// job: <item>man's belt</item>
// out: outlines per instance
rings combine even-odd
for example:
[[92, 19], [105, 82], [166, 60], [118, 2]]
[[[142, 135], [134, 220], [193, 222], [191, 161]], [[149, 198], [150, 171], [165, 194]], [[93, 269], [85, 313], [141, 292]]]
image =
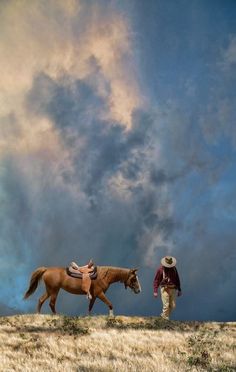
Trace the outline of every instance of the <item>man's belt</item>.
[[161, 287], [173, 289], [176, 289], [176, 286], [174, 285], [162, 285]]

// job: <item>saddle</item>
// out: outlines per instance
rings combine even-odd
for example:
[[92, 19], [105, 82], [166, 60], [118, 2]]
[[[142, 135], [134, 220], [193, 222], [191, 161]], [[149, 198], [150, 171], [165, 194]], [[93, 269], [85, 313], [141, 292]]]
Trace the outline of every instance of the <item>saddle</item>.
[[72, 277], [82, 279], [81, 289], [87, 294], [88, 299], [91, 299], [92, 297], [90, 293], [90, 289], [92, 281], [93, 280], [97, 278], [97, 268], [94, 264], [92, 260], [90, 260], [88, 264], [84, 266], [78, 266], [75, 262], [71, 262], [70, 266], [66, 268], [67, 274]]

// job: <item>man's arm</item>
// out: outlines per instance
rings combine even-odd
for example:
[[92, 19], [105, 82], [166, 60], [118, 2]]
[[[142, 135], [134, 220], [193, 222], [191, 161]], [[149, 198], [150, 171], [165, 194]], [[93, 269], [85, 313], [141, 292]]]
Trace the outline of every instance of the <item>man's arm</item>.
[[181, 289], [181, 285], [179, 275], [177, 269], [176, 270], [176, 284], [178, 292], [178, 296], [181, 296], [182, 292]]
[[157, 297], [158, 292], [158, 288], [162, 280], [163, 275], [163, 271], [161, 266], [157, 271], [153, 282], [154, 296]]

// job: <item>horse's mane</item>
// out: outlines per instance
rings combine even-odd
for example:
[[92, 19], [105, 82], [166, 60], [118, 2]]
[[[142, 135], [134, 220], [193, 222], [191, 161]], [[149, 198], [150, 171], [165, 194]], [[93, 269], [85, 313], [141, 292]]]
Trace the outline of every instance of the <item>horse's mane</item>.
[[96, 266], [100, 269], [105, 270], [110, 270], [114, 271], [112, 270], [117, 271], [117, 270], [120, 271], [128, 271], [131, 269], [122, 267], [108, 266]]
[[97, 266], [98, 271], [99, 271], [102, 278], [104, 278], [109, 272], [113, 274], [124, 273], [128, 273], [130, 269], [126, 268], [111, 266]]

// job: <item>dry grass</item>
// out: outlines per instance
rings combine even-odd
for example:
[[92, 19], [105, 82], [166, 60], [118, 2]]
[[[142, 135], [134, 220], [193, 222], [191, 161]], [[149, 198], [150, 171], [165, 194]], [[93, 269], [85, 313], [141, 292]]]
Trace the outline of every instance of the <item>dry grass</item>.
[[112, 318], [102, 316], [70, 318], [61, 316], [39, 315], [21, 315], [23, 316], [0, 317], [0, 371], [35, 371], [66, 371], [162, 371], [212, 371], [223, 372], [236, 371], [236, 323], [170, 322], [165, 322], [158, 318], [130, 317], [119, 316]]

